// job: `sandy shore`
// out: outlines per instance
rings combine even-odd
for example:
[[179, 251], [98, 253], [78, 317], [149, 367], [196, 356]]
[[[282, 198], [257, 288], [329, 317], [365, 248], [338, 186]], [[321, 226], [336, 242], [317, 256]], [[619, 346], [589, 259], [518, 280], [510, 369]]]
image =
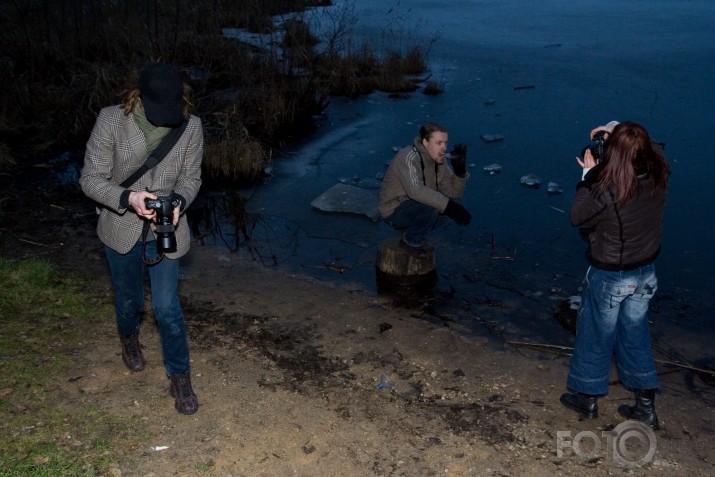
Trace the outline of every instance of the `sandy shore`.
[[[691, 390], [685, 386], [682, 373], [666, 374], [657, 402], [663, 429], [649, 437], [657, 450], [650, 464], [640, 467], [641, 453], [631, 458], [636, 468], [629, 470], [612, 459], [602, 433], [620, 424], [617, 405], [630, 401], [631, 395], [616, 384], [602, 401], [599, 419], [583, 421], [560, 405], [569, 358], [506, 345], [488, 336], [466, 338], [440, 319], [422, 311], [392, 307], [389, 298], [345, 291], [310, 279], [267, 269], [219, 250], [195, 247], [185, 268], [181, 289], [190, 334], [194, 383], [202, 404], [199, 413], [189, 417], [177, 415], [167, 394], [157, 334], [150, 322], [143, 326], [142, 339], [150, 366], [142, 373], [130, 374], [121, 363], [112, 317], [107, 317], [69, 376], [87, 376], [80, 384], [64, 385], [70, 399], [101, 406], [107, 413], [141, 418], [151, 435], [149, 441], [135, 449], [126, 449], [117, 468], [124, 475], [267, 475], [341, 475], [579, 476], [602, 475], [713, 475], [713, 390], [699, 383]], [[575, 438], [587, 436], [602, 438], [603, 448], [595, 450], [572, 445]], [[81, 254], [94, 260], [98, 271], [103, 263], [95, 245]], [[108, 299], [112, 298], [106, 274], [97, 273]]]
[[[192, 417], [176, 414], [167, 387], [156, 329], [149, 315], [140, 334], [149, 366], [141, 373], [129, 373], [122, 363], [113, 315], [91, 325], [90, 338], [77, 353], [75, 363], [56, 378], [56, 405], [81, 410], [91, 405], [106, 417], [140, 420], [148, 437], [132, 447], [119, 450], [110, 475], [137, 476], [196, 475], [233, 476], [412, 476], [435, 475], [482, 476], [632, 476], [715, 475], [715, 450], [711, 444], [715, 429], [715, 391], [694, 375], [663, 366], [657, 406], [663, 430], [643, 435], [646, 451], [655, 450], [642, 466], [646, 452], [628, 456], [632, 470], [616, 459], [605, 432], [621, 424], [616, 408], [633, 398], [616, 383], [600, 402], [600, 418], [586, 422], [561, 406], [559, 396], [565, 390], [568, 356], [509, 345], [498, 335], [465, 333], [433, 309], [395, 308], [389, 298], [336, 287], [304, 277], [273, 270], [218, 249], [194, 246], [184, 263], [180, 291], [189, 330], [194, 385], [202, 406]], [[87, 275], [101, 300], [112, 304], [113, 297], [101, 246], [95, 237], [91, 204], [73, 195], [49, 196], [45, 214], [39, 217], [18, 210], [4, 215], [0, 252], [5, 258], [42, 257], [57, 263], [63, 272]], [[492, 314], [520, 312], [519, 302], [503, 307], [485, 307], [480, 313], [487, 322]], [[597, 438], [601, 448], [589, 448]]]

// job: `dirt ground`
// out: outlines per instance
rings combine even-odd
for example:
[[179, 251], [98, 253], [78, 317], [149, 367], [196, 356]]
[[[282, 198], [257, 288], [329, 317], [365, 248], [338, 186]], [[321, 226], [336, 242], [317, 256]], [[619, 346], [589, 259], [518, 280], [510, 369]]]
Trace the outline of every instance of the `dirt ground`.
[[[95, 325], [76, 360], [56, 381], [56, 399], [69, 406], [95, 406], [110, 414], [141, 419], [151, 438], [139, 447], [123, 449], [116, 467], [109, 471], [113, 476], [438, 476], [633, 476], [714, 475], [715, 395], [713, 387], [687, 373], [663, 368], [662, 388], [656, 402], [662, 427], [653, 437], [645, 432], [646, 448], [629, 455], [625, 434], [609, 439], [603, 433], [623, 422], [616, 411], [619, 404], [631, 402], [632, 395], [616, 384], [600, 403], [600, 417], [592, 421], [581, 420], [558, 402], [565, 385], [568, 356], [509, 346], [490, 337], [468, 337], [424, 310], [394, 307], [390, 299], [331, 286], [303, 277], [268, 269], [224, 251], [195, 245], [183, 264], [180, 290], [190, 337], [193, 382], [200, 401], [200, 410], [190, 417], [175, 413], [160, 355], [159, 336], [149, 316], [140, 334], [148, 364], [142, 373], [130, 373], [123, 365], [112, 315]], [[94, 233], [93, 206], [76, 193], [60, 193], [35, 179], [19, 183], [3, 175], [4, 198], [0, 240], [0, 255], [7, 258], [39, 256], [55, 261], [63, 270], [91, 277], [98, 293], [112, 303], [112, 294], [102, 249]], [[509, 309], [485, 306], [483, 313], [507, 313]], [[656, 450], [651, 463], [640, 465], [648, 450]], [[29, 194], [39, 201], [19, 200]]]

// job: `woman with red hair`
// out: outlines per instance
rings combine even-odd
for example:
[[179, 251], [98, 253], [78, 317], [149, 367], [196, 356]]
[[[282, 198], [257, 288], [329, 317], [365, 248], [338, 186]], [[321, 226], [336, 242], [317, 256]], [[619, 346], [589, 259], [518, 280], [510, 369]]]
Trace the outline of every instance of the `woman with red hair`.
[[588, 244], [586, 256], [590, 266], [587, 271], [577, 323], [576, 342], [566, 385], [572, 392], [561, 395], [561, 403], [589, 420], [598, 416], [597, 397], [607, 394], [611, 361], [614, 356], [619, 380], [635, 393], [635, 406], [619, 406], [618, 412], [627, 418], [642, 421], [654, 430], [660, 428], [653, 400], [659, 384], [652, 352], [648, 318], [649, 302], [658, 287], [654, 263], [660, 251], [663, 213], [667, 195], [669, 170], [660, 145], [653, 142], [644, 126], [634, 122], [612, 123], [592, 130], [591, 137], [600, 131], [606, 132], [606, 147], [601, 161], [597, 162], [589, 148], [585, 150], [583, 159], [576, 159], [584, 169], [583, 180], [579, 182], [570, 215], [572, 225], [578, 227]]

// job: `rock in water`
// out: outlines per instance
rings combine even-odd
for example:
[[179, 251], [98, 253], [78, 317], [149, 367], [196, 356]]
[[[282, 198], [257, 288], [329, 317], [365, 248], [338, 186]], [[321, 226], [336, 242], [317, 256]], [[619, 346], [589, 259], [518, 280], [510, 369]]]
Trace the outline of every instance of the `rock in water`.
[[484, 171], [488, 171], [490, 175], [498, 174], [502, 171], [502, 167], [500, 164], [496, 163], [492, 163], [483, 167]]
[[311, 206], [322, 211], [326, 212], [349, 213], [365, 215], [375, 222], [379, 220], [380, 216], [377, 207], [377, 195], [373, 192], [369, 190], [347, 184], [340, 183], [333, 186], [311, 202]]
[[531, 173], [528, 174], [521, 177], [521, 184], [526, 187], [535, 188], [539, 188], [540, 186], [540, 180], [538, 177]]
[[559, 302], [558, 306], [553, 308], [554, 317], [561, 326], [573, 334], [576, 332], [576, 325], [578, 314], [578, 307], [574, 308], [572, 299], [567, 299]]
[[559, 184], [553, 181], [550, 181], [547, 185], [547, 193], [550, 194], [559, 194], [563, 192], [563, 190]]
[[500, 135], [488, 134], [484, 134], [480, 137], [486, 142], [495, 142], [500, 141], [504, 139], [504, 136]]

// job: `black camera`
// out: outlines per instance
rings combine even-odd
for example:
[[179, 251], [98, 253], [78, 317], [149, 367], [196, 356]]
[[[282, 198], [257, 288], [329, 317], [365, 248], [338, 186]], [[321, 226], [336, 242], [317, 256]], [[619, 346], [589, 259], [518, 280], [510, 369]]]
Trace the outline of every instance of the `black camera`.
[[597, 164], [604, 158], [607, 146], [606, 131], [600, 130], [594, 135], [592, 139], [592, 143], [584, 147], [581, 152], [581, 157], [584, 157], [586, 150], [590, 150], [592, 155], [594, 159]]
[[175, 228], [173, 224], [173, 212], [175, 208], [180, 206], [180, 201], [178, 198], [166, 197], [160, 197], [154, 200], [150, 199], [145, 199], [145, 204], [148, 209], [152, 209], [156, 211], [156, 228], [155, 228], [157, 252], [162, 253], [177, 251], [177, 245], [175, 233]]

